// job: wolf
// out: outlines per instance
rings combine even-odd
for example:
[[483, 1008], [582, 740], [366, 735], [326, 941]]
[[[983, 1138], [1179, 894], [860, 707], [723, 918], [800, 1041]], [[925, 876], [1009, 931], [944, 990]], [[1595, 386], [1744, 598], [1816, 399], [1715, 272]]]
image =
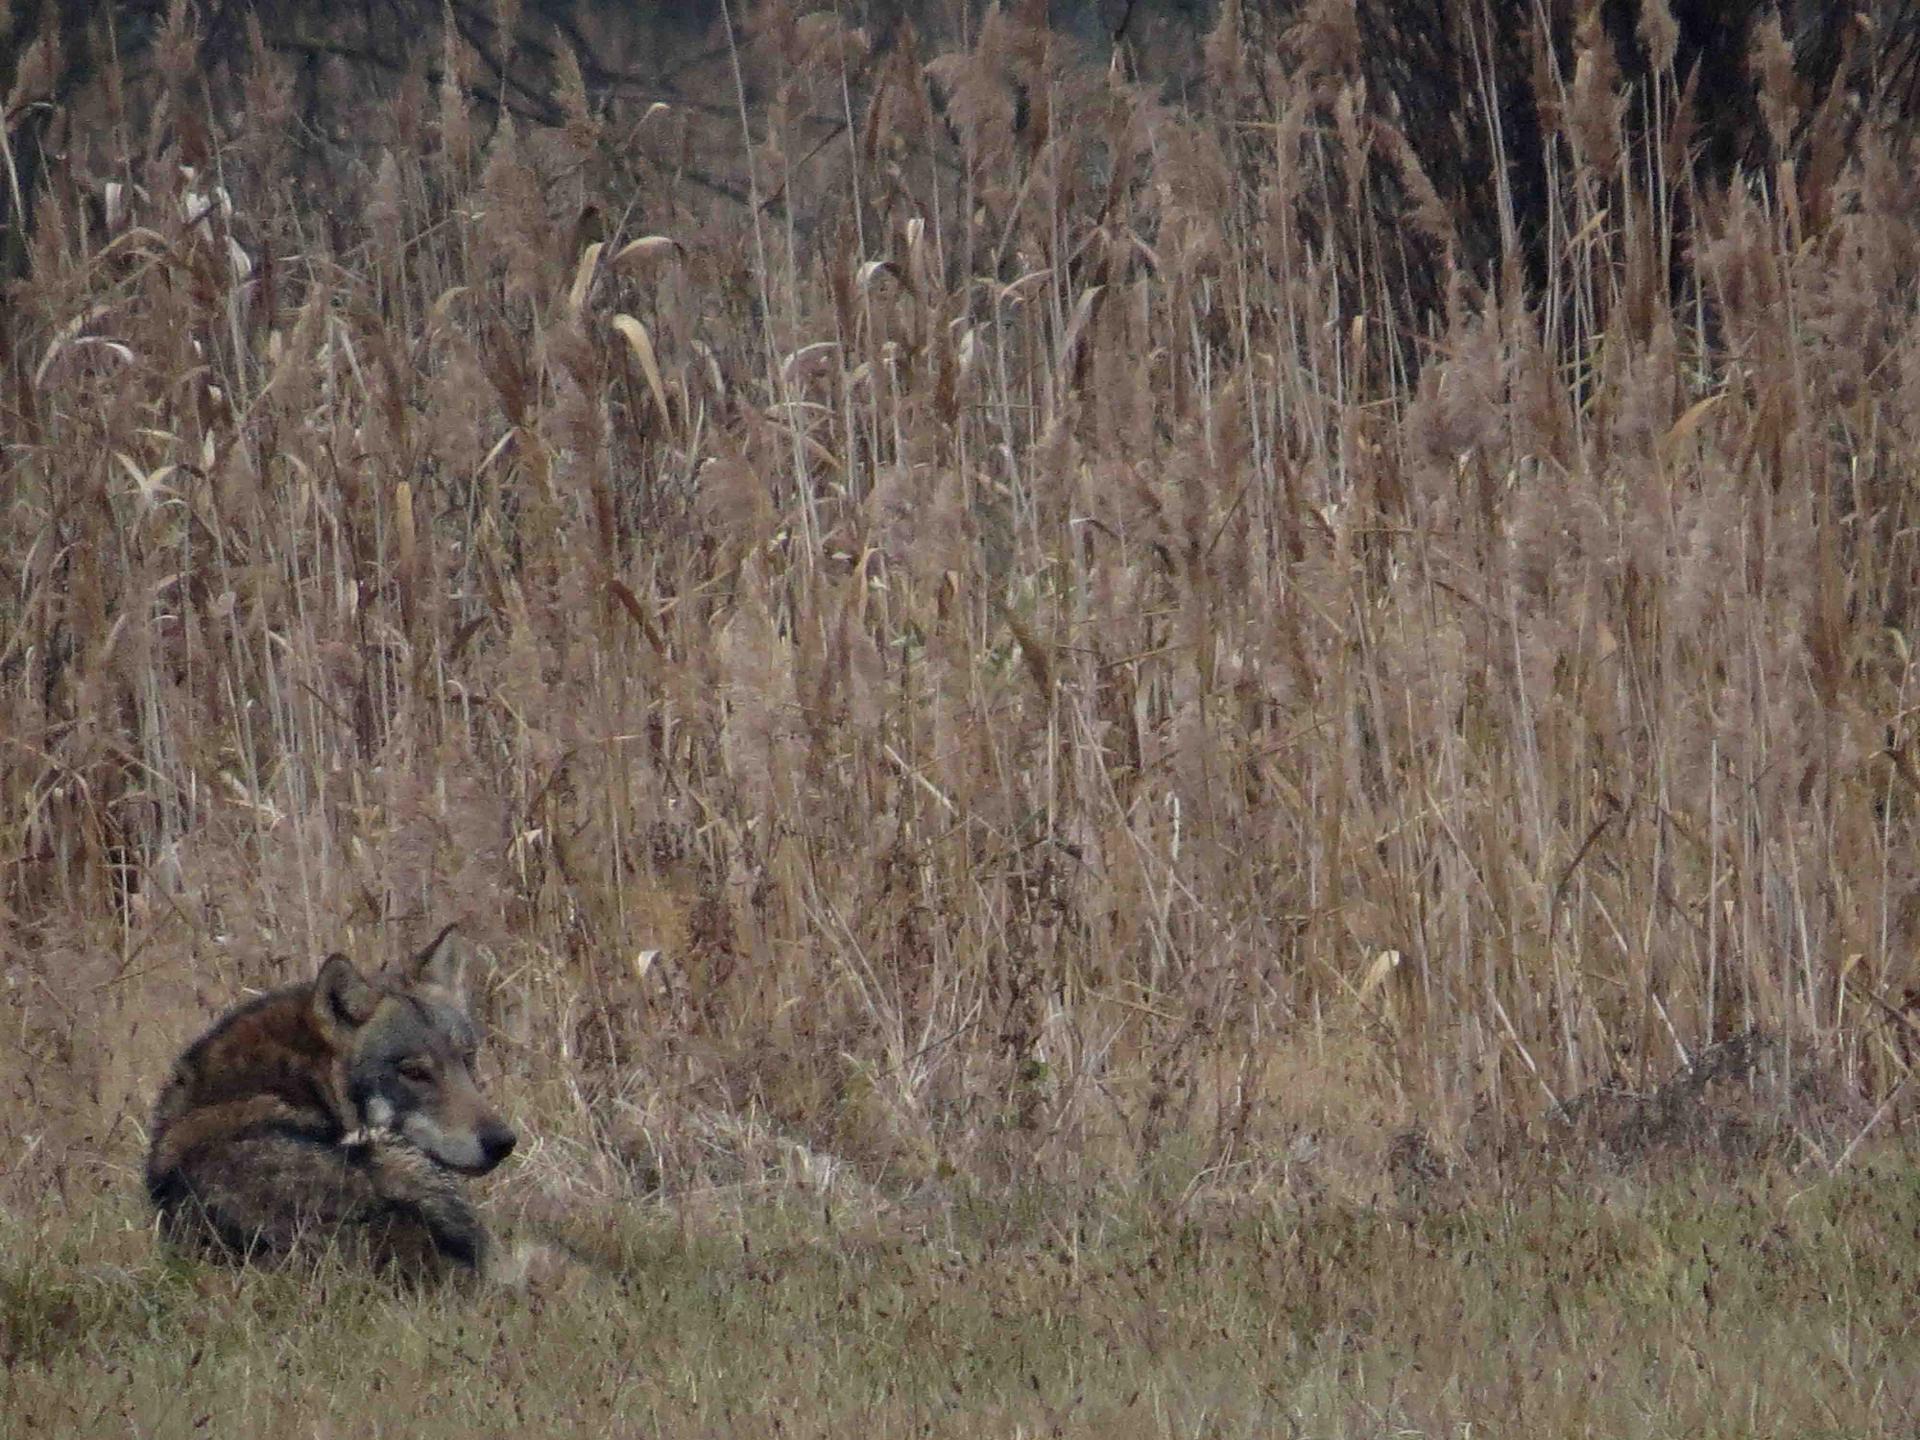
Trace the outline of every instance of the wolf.
[[465, 1002], [465, 949], [449, 925], [396, 977], [366, 978], [344, 954], [329, 955], [312, 981], [267, 993], [228, 1012], [182, 1054], [158, 1100], [151, 1129], [146, 1185], [166, 1238], [228, 1259], [271, 1259], [338, 1251], [415, 1277], [487, 1275], [494, 1257], [488, 1232], [463, 1190], [460, 1178], [490, 1173], [514, 1151], [517, 1135], [481, 1095], [472, 1072], [480, 1035]]

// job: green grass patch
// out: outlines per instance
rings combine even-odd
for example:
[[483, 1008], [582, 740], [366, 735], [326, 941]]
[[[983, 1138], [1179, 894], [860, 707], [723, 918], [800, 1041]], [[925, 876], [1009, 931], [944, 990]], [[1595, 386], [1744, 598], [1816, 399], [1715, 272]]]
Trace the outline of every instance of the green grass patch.
[[813, 1210], [770, 1208], [733, 1227], [684, 1225], [653, 1210], [615, 1221], [618, 1274], [564, 1296], [398, 1292], [339, 1268], [304, 1274], [224, 1271], [150, 1253], [114, 1268], [61, 1245], [58, 1221], [12, 1229], [0, 1269], [0, 1332], [11, 1433], [468, 1435], [585, 1427], [599, 1433], [866, 1435], [1014, 1433], [1310, 1435], [1908, 1436], [1920, 1382], [1911, 1297], [1920, 1289], [1920, 1168], [1889, 1160], [1827, 1183], [1693, 1174], [1648, 1187], [1620, 1181], [1602, 1194], [1555, 1188], [1416, 1218], [1344, 1206], [1224, 1208], [1171, 1223], [1124, 1202], [1104, 1210], [1062, 1197], [946, 1212], [919, 1226], [841, 1229]]

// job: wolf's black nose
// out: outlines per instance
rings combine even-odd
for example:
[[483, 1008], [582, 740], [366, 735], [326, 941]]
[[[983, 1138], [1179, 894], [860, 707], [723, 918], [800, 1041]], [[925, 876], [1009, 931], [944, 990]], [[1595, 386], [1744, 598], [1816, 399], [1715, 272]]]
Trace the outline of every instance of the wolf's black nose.
[[479, 1137], [487, 1169], [492, 1169], [506, 1159], [513, 1151], [518, 1141], [515, 1133], [503, 1126], [492, 1126], [483, 1130]]

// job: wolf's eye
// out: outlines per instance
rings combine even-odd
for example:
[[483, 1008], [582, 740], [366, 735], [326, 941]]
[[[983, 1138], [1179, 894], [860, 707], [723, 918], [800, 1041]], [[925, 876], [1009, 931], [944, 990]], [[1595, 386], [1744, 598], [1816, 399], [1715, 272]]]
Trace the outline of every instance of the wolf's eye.
[[401, 1075], [408, 1080], [423, 1083], [431, 1082], [435, 1073], [430, 1062], [422, 1058], [414, 1057], [400, 1061], [397, 1067]]

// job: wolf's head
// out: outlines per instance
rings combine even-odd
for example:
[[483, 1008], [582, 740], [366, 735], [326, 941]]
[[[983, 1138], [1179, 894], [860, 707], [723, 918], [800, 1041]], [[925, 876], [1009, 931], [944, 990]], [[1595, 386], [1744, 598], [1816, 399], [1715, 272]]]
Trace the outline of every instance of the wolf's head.
[[312, 987], [313, 1018], [339, 1057], [340, 1078], [349, 1106], [363, 1127], [399, 1135], [436, 1163], [466, 1174], [483, 1174], [495, 1168], [514, 1149], [517, 1137], [479, 1093], [472, 1070], [480, 1034], [465, 1008], [465, 949], [448, 926], [393, 984], [366, 980], [343, 954], [329, 956]]

